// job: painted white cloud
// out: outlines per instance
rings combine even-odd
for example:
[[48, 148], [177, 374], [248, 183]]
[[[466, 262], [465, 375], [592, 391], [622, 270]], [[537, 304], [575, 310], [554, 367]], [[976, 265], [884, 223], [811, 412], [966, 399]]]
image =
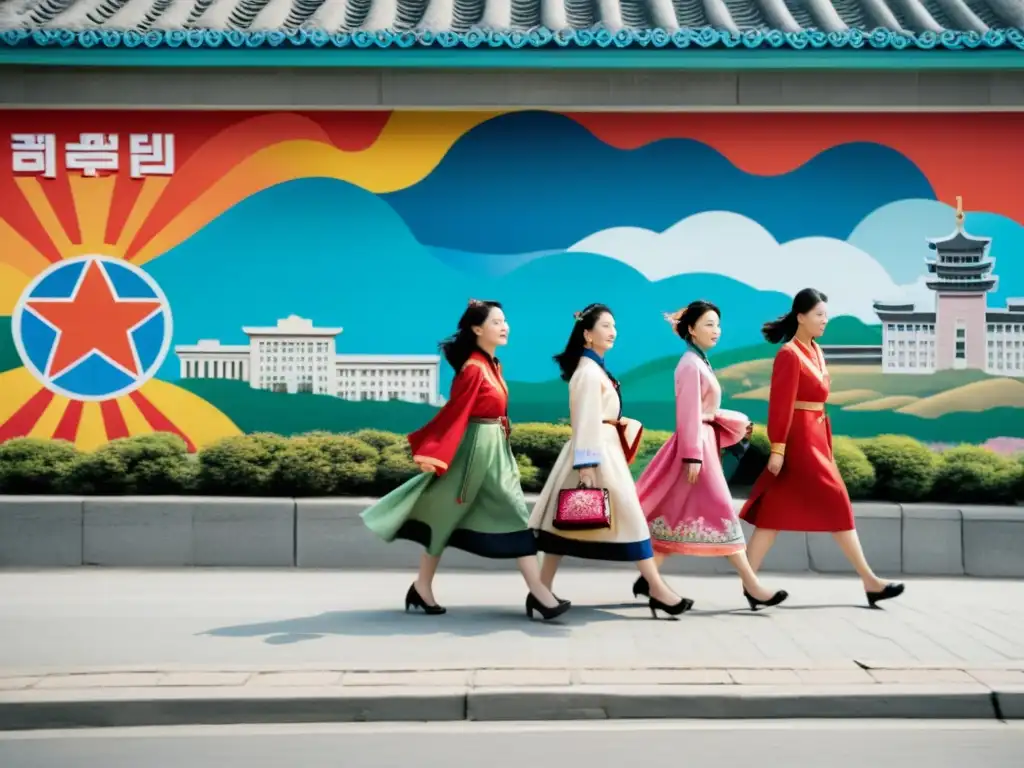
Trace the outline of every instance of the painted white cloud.
[[588, 236], [567, 250], [574, 252], [598, 254], [627, 263], [653, 281], [684, 274], [703, 273], [719, 274], [763, 291], [777, 291], [791, 296], [804, 287], [814, 287], [828, 294], [831, 313], [855, 316], [867, 323], [879, 322], [872, 306], [874, 300], [932, 300], [921, 280], [905, 286], [898, 285], [881, 265], [867, 253], [845, 241], [824, 237], [801, 238], [781, 244], [756, 221], [736, 213], [724, 211], [709, 211], [690, 216], [661, 233], [634, 227], [609, 228]]

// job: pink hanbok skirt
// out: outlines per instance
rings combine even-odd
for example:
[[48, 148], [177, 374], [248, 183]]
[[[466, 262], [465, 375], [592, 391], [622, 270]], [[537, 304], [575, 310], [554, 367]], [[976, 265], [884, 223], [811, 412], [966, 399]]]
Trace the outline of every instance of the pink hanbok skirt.
[[702, 456], [703, 460], [697, 482], [691, 485], [687, 478], [689, 465], [677, 456], [677, 438], [674, 434], [662, 447], [646, 468], [637, 483], [637, 491], [650, 529], [653, 548], [657, 553], [702, 556], [728, 556], [745, 550], [745, 539], [721, 463], [722, 442], [734, 445], [736, 424], [715, 422], [704, 422], [701, 428]]

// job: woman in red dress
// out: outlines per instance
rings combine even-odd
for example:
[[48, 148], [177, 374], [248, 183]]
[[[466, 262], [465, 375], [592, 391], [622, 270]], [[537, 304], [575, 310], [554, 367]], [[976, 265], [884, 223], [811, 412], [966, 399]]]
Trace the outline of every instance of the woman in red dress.
[[833, 457], [831, 429], [825, 406], [830, 390], [830, 381], [822, 351], [815, 339], [823, 336], [827, 323], [827, 297], [816, 289], [806, 288], [795, 295], [790, 312], [762, 328], [763, 335], [772, 344], [784, 343], [775, 357], [770, 384], [767, 432], [771, 446], [767, 467], [757, 481], [740, 515], [756, 528], [746, 549], [751, 567], [757, 572], [779, 531], [830, 532], [862, 580], [869, 605], [898, 596], [904, 592], [904, 584], [884, 582], [877, 577], [866, 560], [855, 527], [853, 508], [846, 488]]

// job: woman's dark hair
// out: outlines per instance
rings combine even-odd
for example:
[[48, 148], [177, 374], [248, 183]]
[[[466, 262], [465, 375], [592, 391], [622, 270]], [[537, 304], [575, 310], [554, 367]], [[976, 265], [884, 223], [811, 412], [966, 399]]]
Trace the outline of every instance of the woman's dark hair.
[[718, 306], [708, 301], [702, 300], [697, 300], [692, 302], [683, 310], [674, 317], [675, 330], [679, 337], [685, 341], [689, 341], [691, 337], [689, 329], [697, 323], [703, 315], [712, 310], [721, 319], [721, 312]]
[[484, 301], [472, 300], [458, 321], [456, 333], [439, 343], [439, 350], [456, 373], [460, 371], [473, 351], [479, 348], [477, 336], [471, 328], [483, 325], [494, 308], [501, 309], [502, 305], [495, 301]]
[[789, 312], [775, 320], [765, 323], [762, 328], [762, 334], [767, 341], [773, 344], [790, 341], [795, 335], [798, 325], [797, 315], [809, 312], [821, 302], [827, 302], [828, 298], [824, 293], [812, 288], [806, 288], [801, 290], [794, 296], [792, 306]]
[[562, 380], [569, 381], [574, 373], [585, 348], [584, 333], [593, 329], [603, 313], [613, 314], [605, 304], [595, 303], [589, 305], [576, 315], [575, 323], [564, 350], [553, 358], [560, 369]]

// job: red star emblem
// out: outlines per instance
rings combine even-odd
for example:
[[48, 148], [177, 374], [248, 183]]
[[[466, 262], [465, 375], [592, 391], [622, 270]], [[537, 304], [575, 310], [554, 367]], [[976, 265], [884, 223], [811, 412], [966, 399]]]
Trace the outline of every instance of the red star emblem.
[[161, 303], [155, 300], [121, 299], [115, 293], [98, 261], [90, 261], [72, 296], [67, 299], [40, 299], [27, 302], [28, 307], [58, 330], [56, 346], [45, 375], [49, 378], [55, 378], [93, 352], [97, 352], [137, 377], [140, 372], [130, 331], [161, 308]]

